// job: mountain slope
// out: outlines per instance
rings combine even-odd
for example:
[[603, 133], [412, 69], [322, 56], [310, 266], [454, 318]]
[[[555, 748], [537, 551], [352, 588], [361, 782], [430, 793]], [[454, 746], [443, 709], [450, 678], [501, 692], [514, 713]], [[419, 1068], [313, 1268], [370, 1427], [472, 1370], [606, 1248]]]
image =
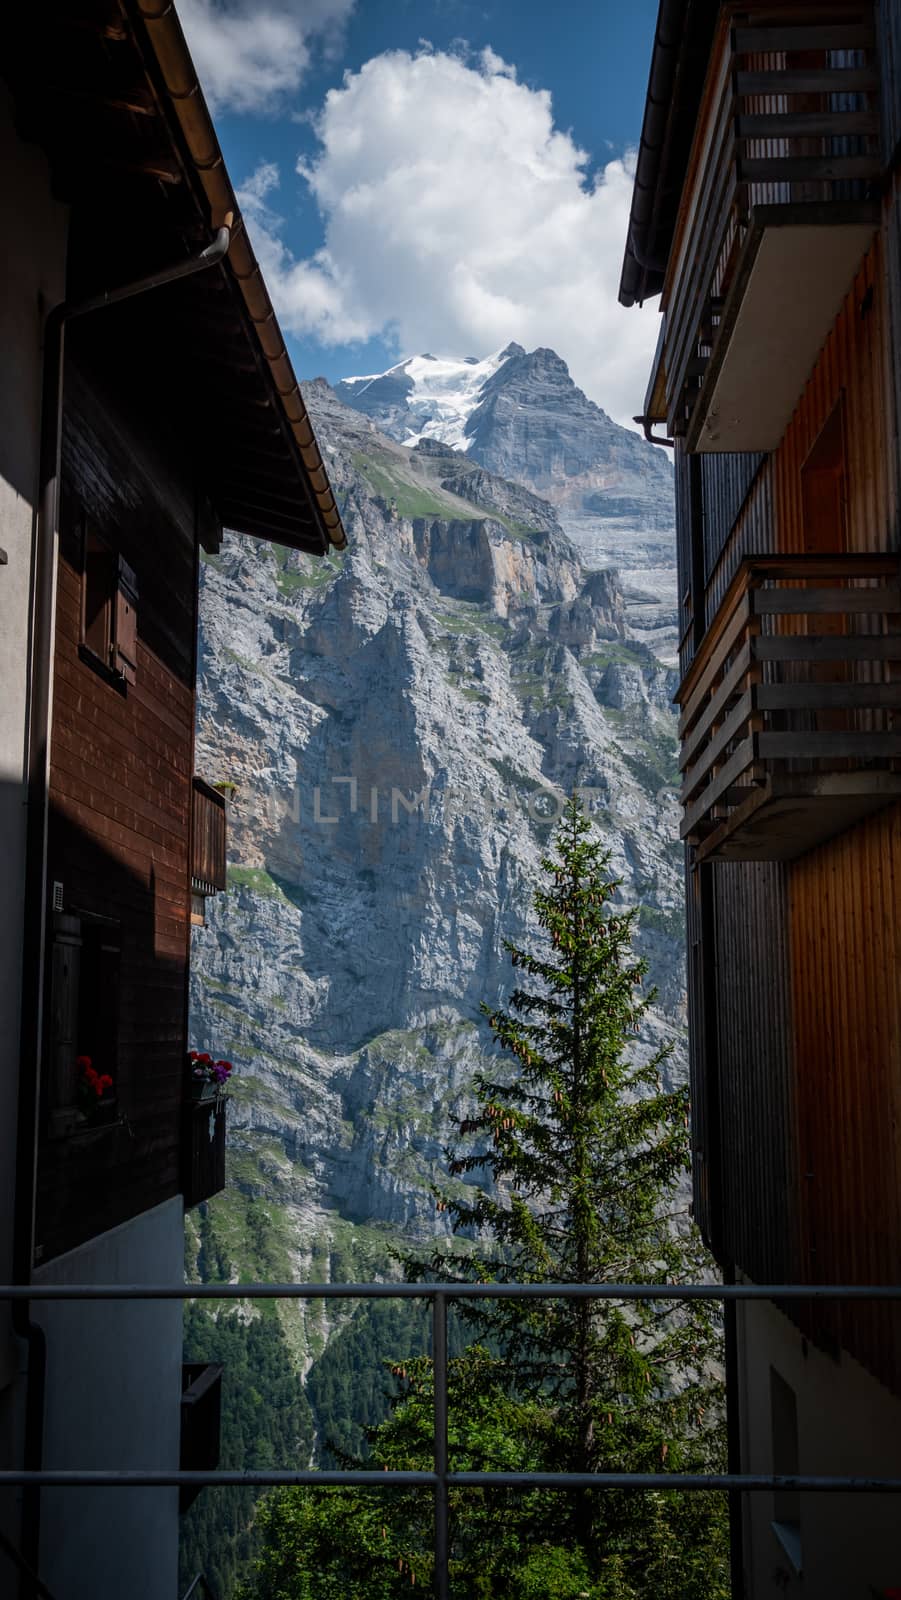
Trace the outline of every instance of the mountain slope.
[[542, 348], [529, 352], [513, 344], [486, 359], [440, 360], [428, 355], [411, 358], [383, 374], [345, 380], [336, 387], [339, 397], [409, 449], [442, 444], [460, 452], [490, 472], [515, 481], [552, 503], [587, 567], [620, 569], [632, 637], [646, 641], [664, 660], [675, 660], [676, 622], [672, 468], [666, 453], [615, 422], [573, 383], [565, 363], [554, 351]]
[[[212, 904], [209, 924], [196, 938], [192, 1000], [193, 1041], [235, 1058], [241, 1066], [230, 1113], [233, 1170], [242, 1191], [265, 1193], [279, 1209], [289, 1261], [300, 1272], [363, 1229], [426, 1232], [436, 1224], [429, 1193], [452, 1111], [485, 1045], [478, 1011], [511, 981], [502, 941], [529, 937], [531, 893], [552, 816], [574, 783], [592, 790], [591, 806], [611, 842], [627, 898], [647, 904], [641, 934], [662, 994], [645, 1045], [672, 1037], [678, 1047], [672, 1071], [682, 1072], [681, 865], [677, 839], [671, 673], [626, 637], [622, 595], [614, 574], [586, 571], [551, 510], [517, 498], [523, 491], [429, 451], [403, 454], [318, 383], [306, 394], [344, 510], [350, 550], [321, 563], [233, 536], [203, 570], [198, 769], [238, 788], [230, 819], [230, 891]], [[432, 510], [409, 516], [399, 508], [405, 488], [437, 496]], [[302, 1352], [314, 1348], [295, 1307], [291, 1335]]]

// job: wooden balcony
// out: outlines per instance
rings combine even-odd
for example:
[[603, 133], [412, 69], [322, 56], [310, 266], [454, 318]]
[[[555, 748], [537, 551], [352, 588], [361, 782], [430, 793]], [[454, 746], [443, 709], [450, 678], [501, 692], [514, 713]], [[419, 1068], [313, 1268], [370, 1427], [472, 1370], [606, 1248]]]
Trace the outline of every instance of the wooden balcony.
[[667, 430], [685, 437], [688, 450], [734, 452], [771, 450], [777, 445], [878, 222], [879, 135], [877, 74], [871, 12], [863, 6], [845, 11], [842, 23], [831, 22], [820, 10], [813, 22], [755, 25], [753, 15], [725, 32], [711, 69], [689, 184], [665, 292], [666, 328], [664, 355]]
[[193, 803], [191, 859], [192, 922], [202, 924], [204, 920], [204, 905], [207, 897], [227, 888], [227, 838], [226, 805], [224, 795], [196, 775], [193, 780]]
[[901, 796], [901, 563], [897, 557], [873, 555], [767, 557], [744, 562], [679, 689], [683, 817], [682, 836], [695, 850], [695, 859], [774, 860], [792, 858]]
[[189, 1208], [209, 1199], [224, 1189], [226, 1181], [226, 1110], [229, 1096], [221, 1095], [214, 1099], [200, 1100], [185, 1099], [182, 1106], [181, 1184], [185, 1207]]

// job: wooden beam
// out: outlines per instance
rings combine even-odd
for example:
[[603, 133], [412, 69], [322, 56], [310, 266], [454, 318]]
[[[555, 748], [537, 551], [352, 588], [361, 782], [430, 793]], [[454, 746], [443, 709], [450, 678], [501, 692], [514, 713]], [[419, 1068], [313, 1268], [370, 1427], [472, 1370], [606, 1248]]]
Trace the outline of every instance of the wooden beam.
[[879, 131], [879, 119], [875, 112], [859, 111], [846, 112], [829, 111], [825, 112], [777, 112], [740, 115], [737, 119], [738, 138], [831, 137], [838, 135], [876, 135]]
[[[234, 519], [265, 522], [268, 526], [300, 539], [309, 533], [315, 527], [310, 518], [289, 518], [271, 507], [246, 498], [236, 493], [232, 498], [227, 491], [218, 497], [218, 507], [224, 526], [231, 526]], [[316, 548], [320, 547], [317, 539]]]
[[781, 635], [757, 635], [754, 641], [754, 658], [759, 661], [901, 661], [901, 632], [877, 635], [829, 635], [809, 634], [797, 636]]
[[877, 177], [881, 170], [879, 157], [875, 153], [871, 155], [837, 156], [798, 156], [755, 158], [738, 157], [737, 164], [739, 179], [744, 182], [774, 182], [839, 181], [853, 179], [868, 179]]
[[63, 82], [49, 84], [46, 89], [47, 97], [54, 101], [62, 99], [77, 103], [88, 103], [114, 110], [142, 116], [155, 116], [159, 115], [157, 103], [148, 89], [138, 85], [126, 89], [118, 88], [114, 90], [102, 85], [88, 86]]
[[833, 732], [805, 733], [766, 732], [758, 735], [758, 748], [761, 759], [791, 759], [795, 758], [830, 759], [847, 758], [864, 760], [901, 757], [901, 733]]
[[871, 24], [863, 22], [831, 25], [787, 25], [738, 27], [734, 30], [733, 39], [734, 51], [739, 54], [781, 51], [841, 50], [872, 47], [874, 43], [874, 30]]
[[762, 711], [793, 710], [809, 711], [832, 708], [841, 709], [875, 710], [901, 707], [901, 681], [893, 683], [822, 683], [760, 684], [755, 690], [755, 703]]
[[820, 588], [808, 587], [799, 588], [757, 589], [752, 592], [752, 609], [756, 615], [795, 615], [821, 613], [828, 614], [877, 614], [901, 611], [901, 589], [882, 586], [866, 589], [851, 589], [837, 586]]
[[739, 95], [811, 93], [840, 93], [879, 90], [878, 75], [874, 68], [825, 68], [821, 69], [780, 69], [764, 71], [739, 71], [736, 75], [736, 91]]

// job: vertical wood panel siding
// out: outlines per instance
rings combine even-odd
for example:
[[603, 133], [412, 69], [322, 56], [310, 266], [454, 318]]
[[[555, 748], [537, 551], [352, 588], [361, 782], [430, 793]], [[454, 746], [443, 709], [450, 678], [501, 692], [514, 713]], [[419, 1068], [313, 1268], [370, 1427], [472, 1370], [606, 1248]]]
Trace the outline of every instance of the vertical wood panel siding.
[[[789, 870], [792, 983], [802, 1205], [803, 1277], [821, 1281], [897, 1282], [901, 1257], [901, 809], [895, 806], [797, 860]], [[875, 1374], [901, 1392], [901, 1308], [873, 1305], [837, 1306], [817, 1319], [819, 1333], [848, 1349]]]
[[788, 552], [804, 550], [801, 492], [801, 468], [822, 427], [840, 399], [844, 400], [847, 461], [847, 548], [858, 551], [882, 551], [891, 547], [888, 435], [886, 411], [887, 385], [885, 301], [881, 244], [877, 239], [864, 259], [802, 395], [782, 443], [773, 457], [775, 516], [779, 550]]
[[[195, 585], [192, 494], [165, 463], [151, 457], [144, 434], [125, 425], [119, 407], [102, 403], [95, 388], [71, 363], [67, 371], [50, 787], [50, 879], [62, 883], [66, 912], [115, 919], [122, 944], [115, 1094], [126, 1124], [44, 1139], [40, 1155], [37, 1237], [45, 1259], [179, 1192], [180, 1087], [184, 1063], [189, 925], [189, 853], [193, 765]], [[136, 677], [126, 690], [81, 656], [81, 509], [135, 571], [138, 586]]]
[[758, 1281], [792, 1281], [798, 1261], [798, 1222], [796, 1201], [795, 1107], [792, 1089], [788, 922], [785, 867], [778, 863], [717, 863], [714, 868], [717, 963], [717, 1038], [723, 1196], [722, 1234], [725, 1256]]
[[692, 1176], [694, 1217], [708, 1246], [717, 1251], [720, 1243], [716, 1202], [718, 1197], [711, 1192], [711, 1173], [715, 1165], [712, 1142], [716, 1135], [710, 1112], [710, 1095], [716, 1074], [715, 1040], [709, 1039], [705, 1023], [705, 1003], [703, 967], [705, 938], [713, 938], [712, 930], [704, 928], [701, 907], [701, 871], [690, 867], [686, 850], [686, 948], [689, 1057], [689, 1079], [691, 1104]]

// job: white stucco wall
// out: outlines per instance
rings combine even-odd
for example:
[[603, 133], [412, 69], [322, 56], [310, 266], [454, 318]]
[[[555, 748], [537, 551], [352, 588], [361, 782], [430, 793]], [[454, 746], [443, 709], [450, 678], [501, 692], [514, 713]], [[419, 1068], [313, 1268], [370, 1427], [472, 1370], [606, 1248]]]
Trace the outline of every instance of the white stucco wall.
[[[901, 1473], [901, 1403], [846, 1354], [837, 1362], [804, 1340], [790, 1321], [768, 1303], [745, 1303], [738, 1306], [738, 1321], [743, 1471], [773, 1472], [769, 1368], [774, 1367], [796, 1396], [800, 1472], [806, 1474], [900, 1477]], [[796, 1572], [773, 1528], [773, 1496], [764, 1492], [745, 1495], [745, 1567], [749, 1600], [780, 1596], [785, 1600], [870, 1600], [901, 1584], [901, 1500], [898, 1496], [851, 1494], [800, 1495], [801, 1577]]]
[[[0, 1282], [11, 1277], [19, 1043], [25, 832], [24, 757], [32, 548], [38, 473], [42, 362], [41, 337], [44, 311], [64, 297], [67, 211], [52, 198], [48, 169], [38, 148], [23, 144], [14, 130], [9, 94], [0, 84], [0, 347], [4, 355], [0, 375], [0, 544], [8, 562], [0, 567], [0, 1040]], [[20, 1465], [23, 1387], [19, 1370], [23, 1357], [12, 1336], [8, 1303], [0, 1303], [0, 1466]], [[17, 1496], [0, 1494], [0, 1528], [18, 1542]], [[0, 1594], [11, 1577], [6, 1559], [0, 1555]]]
[[[48, 1335], [43, 1466], [47, 1469], [172, 1469], [178, 1468], [182, 1346], [182, 1304], [179, 1300], [41, 1304], [34, 1313]], [[71, 1600], [175, 1600], [177, 1592], [178, 1490], [68, 1489], [42, 1493], [40, 1575], [53, 1594]], [[179, 1196], [36, 1270], [36, 1283], [173, 1283], [183, 1278], [183, 1205]]]

